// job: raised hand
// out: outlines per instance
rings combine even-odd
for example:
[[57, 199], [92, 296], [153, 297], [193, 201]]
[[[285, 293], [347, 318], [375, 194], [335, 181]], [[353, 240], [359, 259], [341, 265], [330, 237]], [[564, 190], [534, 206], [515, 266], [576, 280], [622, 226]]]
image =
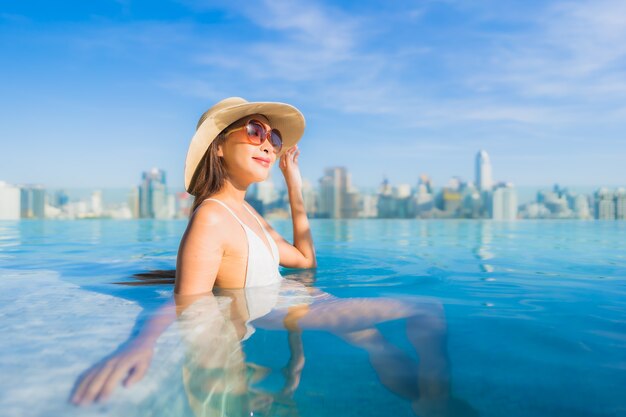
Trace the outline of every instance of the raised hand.
[[288, 149], [280, 158], [279, 166], [285, 179], [288, 188], [294, 187], [298, 189], [302, 189], [302, 180], [298, 163], [298, 157], [300, 152], [298, 146], [296, 145]]

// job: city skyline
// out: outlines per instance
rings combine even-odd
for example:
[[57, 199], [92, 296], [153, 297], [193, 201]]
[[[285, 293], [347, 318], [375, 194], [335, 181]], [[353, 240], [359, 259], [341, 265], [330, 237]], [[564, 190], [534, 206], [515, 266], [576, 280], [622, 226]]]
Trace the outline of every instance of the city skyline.
[[245, 3], [188, 1], [154, 2], [66, 2], [62, 5], [37, 0], [4, 5], [0, 14], [3, 54], [0, 70], [3, 97], [0, 106], [6, 117], [0, 128], [0, 147], [9, 157], [0, 166], [0, 178], [7, 182], [44, 183], [52, 187], [126, 187], [138, 171], [155, 166], [168, 172], [170, 185], [182, 184], [184, 157], [198, 118], [207, 107], [227, 96], [290, 102], [300, 108], [308, 121], [299, 160], [304, 178], [320, 178], [326, 166], [347, 166], [357, 187], [373, 187], [384, 177], [395, 183], [412, 183], [424, 171], [439, 185], [453, 175], [472, 179], [473, 165], [466, 157], [477, 149], [489, 149], [499, 179], [521, 186], [548, 186], [555, 183], [582, 186], [620, 186], [626, 177], [624, 132], [626, 128], [626, 86], [623, 75], [626, 51], [626, 21], [626, 4], [616, 0], [525, 3], [491, 0], [477, 4], [445, 0], [419, 3], [262, 1]]
[[[475, 154], [475, 176], [473, 181], [454, 176], [442, 187], [435, 187], [429, 175], [422, 174], [416, 184], [392, 184], [385, 177], [375, 192], [362, 190], [352, 184], [352, 175], [344, 166], [325, 167], [324, 175], [317, 181], [317, 187], [304, 178], [301, 190], [307, 215], [314, 218], [349, 219], [353, 218], [484, 219], [511, 221], [521, 219], [579, 219], [626, 220], [626, 186], [614, 190], [604, 187], [595, 189], [592, 195], [575, 191], [555, 184], [551, 190], [545, 189], [536, 192], [534, 200], [520, 203], [517, 189], [512, 182], [494, 180], [490, 155], [483, 149]], [[0, 219], [8, 220], [27, 219], [80, 219], [89, 218], [138, 219], [160, 219], [189, 218], [194, 197], [186, 192], [168, 190], [166, 173], [163, 169], [153, 168], [142, 172], [140, 184], [127, 191], [123, 202], [105, 204], [102, 189], [91, 189], [89, 198], [71, 199], [64, 189], [48, 192], [42, 185], [13, 185], [0, 180]], [[261, 214], [267, 214], [273, 218], [288, 218], [290, 210], [287, 189], [278, 189], [270, 177], [265, 181], [251, 184], [244, 198]]]

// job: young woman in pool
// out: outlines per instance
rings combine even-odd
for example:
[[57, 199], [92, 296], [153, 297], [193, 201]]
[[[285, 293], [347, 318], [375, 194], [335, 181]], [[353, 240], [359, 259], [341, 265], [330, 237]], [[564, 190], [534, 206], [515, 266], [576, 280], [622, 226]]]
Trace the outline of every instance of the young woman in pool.
[[[384, 385], [398, 395], [409, 399], [418, 414], [434, 405], [448, 407], [450, 403], [447, 362], [445, 358], [445, 324], [441, 305], [419, 299], [359, 298], [340, 299], [294, 280], [283, 279], [278, 270], [279, 265], [291, 268], [315, 268], [317, 264], [311, 233], [302, 198], [297, 143], [303, 134], [304, 118], [295, 107], [280, 103], [250, 103], [240, 98], [228, 98], [216, 104], [201, 117], [187, 155], [185, 170], [185, 187], [195, 197], [188, 225], [181, 241], [177, 258], [174, 305], [168, 304], [144, 323], [136, 333], [114, 353], [93, 366], [79, 377], [71, 395], [71, 402], [85, 404], [106, 399], [120, 382], [129, 385], [141, 379], [149, 367], [157, 339], [173, 321], [178, 319], [188, 336], [189, 358], [203, 358], [199, 363], [190, 361], [182, 373], [191, 405], [197, 415], [204, 415], [202, 404], [213, 407], [213, 402], [223, 407], [225, 395], [233, 396], [236, 407], [247, 405], [240, 403], [249, 389], [242, 354], [233, 363], [225, 364], [211, 339], [226, 334], [223, 329], [229, 327], [232, 343], [219, 342], [226, 354], [240, 352], [239, 342], [248, 339], [255, 329], [251, 324], [264, 329], [288, 329], [291, 354], [284, 391], [291, 393], [298, 387], [304, 361], [300, 332], [304, 329], [327, 331], [368, 352], [370, 362]], [[285, 178], [290, 201], [293, 225], [293, 244], [288, 243], [243, 199], [249, 185], [266, 179], [272, 166], [277, 160]], [[382, 336], [376, 325], [396, 319], [407, 319], [407, 336], [421, 357], [419, 364]], [[222, 311], [226, 320], [224, 326], [206, 325], [202, 320], [219, 324]], [[227, 308], [221, 309], [217, 307], [223, 299], [228, 299]], [[200, 318], [200, 322], [186, 321], [185, 316]]]
[[[181, 242], [177, 259], [175, 293], [183, 296], [209, 292], [216, 286], [222, 288], [239, 288], [261, 286], [279, 282], [278, 265], [293, 268], [314, 268], [316, 264], [315, 252], [302, 195], [302, 182], [298, 164], [299, 151], [296, 145], [304, 131], [305, 124], [304, 117], [295, 107], [281, 103], [252, 103], [240, 98], [228, 98], [217, 103], [201, 117], [188, 151], [185, 168], [185, 188], [195, 197], [188, 226]], [[289, 243], [268, 224], [244, 199], [248, 187], [253, 183], [265, 180], [277, 160], [286, 182], [291, 209], [293, 228], [293, 244]]]

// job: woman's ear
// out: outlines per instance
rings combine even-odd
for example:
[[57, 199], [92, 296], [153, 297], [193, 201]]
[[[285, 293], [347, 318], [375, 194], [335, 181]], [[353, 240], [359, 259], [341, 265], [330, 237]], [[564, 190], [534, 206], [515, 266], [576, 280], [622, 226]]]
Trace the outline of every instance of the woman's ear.
[[222, 157], [224, 156], [223, 153], [222, 145], [221, 144], [217, 146], [217, 155], [218, 157]]

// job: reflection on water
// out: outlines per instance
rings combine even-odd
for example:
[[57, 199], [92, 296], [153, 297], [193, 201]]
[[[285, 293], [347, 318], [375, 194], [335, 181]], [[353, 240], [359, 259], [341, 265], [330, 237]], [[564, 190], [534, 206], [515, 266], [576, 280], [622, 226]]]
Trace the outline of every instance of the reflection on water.
[[[397, 396], [399, 401], [407, 401], [416, 416], [472, 416], [478, 414], [467, 402], [455, 397], [451, 391], [450, 368], [446, 345], [447, 329], [443, 307], [432, 299], [409, 296], [398, 298], [337, 298], [311, 286], [315, 276], [306, 272], [285, 280], [280, 285], [236, 290], [220, 290], [200, 296], [175, 297], [175, 301], [166, 303], [142, 325], [136, 335], [123, 343], [118, 350], [91, 367], [78, 378], [71, 399], [76, 404], [85, 404], [108, 399], [116, 386], [124, 381], [137, 382], [147, 372], [156, 340], [173, 321], [177, 324], [185, 358], [169, 372], [181, 375], [186, 402], [170, 401], [170, 405], [177, 404], [182, 409], [167, 411], [182, 416], [190, 408], [195, 416], [299, 415], [298, 401], [293, 397], [300, 384], [306, 360], [303, 333], [310, 331], [324, 331], [365, 352], [380, 384]], [[247, 361], [242, 345], [256, 329], [286, 331], [289, 356], [284, 362], [282, 387], [272, 392], [254, 386], [270, 375], [270, 368]], [[387, 338], [378, 326], [391, 321], [403, 321], [405, 334], [413, 352], [408, 352]], [[337, 374], [334, 379], [350, 384], [351, 375]], [[256, 350], [263, 349], [263, 339], [250, 339]], [[167, 395], [163, 386], [158, 395]], [[156, 400], [153, 405], [161, 404], [163, 400]]]
[[479, 264], [481, 271], [490, 273], [494, 271], [494, 266], [484, 261], [486, 261], [495, 258], [495, 254], [491, 251], [492, 233], [492, 223], [490, 222], [481, 221], [477, 224], [476, 245], [473, 252], [480, 263]]

